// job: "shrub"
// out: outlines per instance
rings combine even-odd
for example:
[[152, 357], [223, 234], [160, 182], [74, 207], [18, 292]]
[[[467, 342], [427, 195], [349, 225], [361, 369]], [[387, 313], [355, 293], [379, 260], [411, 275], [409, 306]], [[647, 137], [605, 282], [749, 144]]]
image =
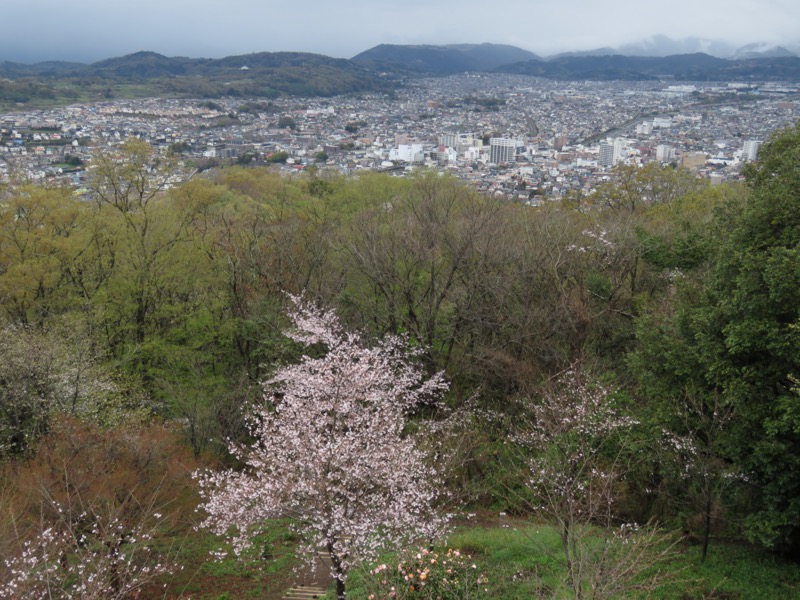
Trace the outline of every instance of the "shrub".
[[383, 563], [377, 565], [368, 572], [365, 582], [370, 592], [369, 600], [385, 599], [428, 598], [440, 600], [461, 600], [478, 597], [489, 592], [489, 579], [478, 567], [471, 556], [457, 549], [449, 548], [445, 551], [438, 552], [423, 548], [418, 550], [407, 551], [399, 556], [396, 566]]

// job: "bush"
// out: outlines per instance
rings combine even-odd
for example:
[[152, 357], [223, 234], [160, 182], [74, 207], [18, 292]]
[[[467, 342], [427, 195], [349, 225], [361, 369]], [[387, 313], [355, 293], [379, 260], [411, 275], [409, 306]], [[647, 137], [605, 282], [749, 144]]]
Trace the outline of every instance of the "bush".
[[418, 550], [407, 551], [398, 557], [396, 566], [383, 563], [376, 566], [368, 572], [365, 582], [370, 592], [369, 600], [381, 598], [430, 598], [440, 600], [458, 600], [475, 597], [489, 592], [489, 579], [478, 567], [471, 556], [453, 548], [438, 552], [423, 548]]

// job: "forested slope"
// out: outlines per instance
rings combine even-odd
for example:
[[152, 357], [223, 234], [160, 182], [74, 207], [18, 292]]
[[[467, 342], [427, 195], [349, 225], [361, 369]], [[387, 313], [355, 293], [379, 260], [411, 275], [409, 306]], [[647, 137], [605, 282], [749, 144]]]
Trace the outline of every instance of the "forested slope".
[[[614, 491], [614, 515], [641, 523], [653, 518], [709, 542], [715, 534], [745, 538], [771, 549], [797, 551], [800, 420], [798, 410], [800, 278], [798, 244], [800, 128], [779, 133], [763, 150], [745, 185], [708, 187], [685, 172], [653, 165], [640, 170], [624, 167], [593, 196], [531, 208], [480, 196], [455, 179], [424, 173], [406, 180], [368, 173], [352, 179], [284, 178], [264, 169], [227, 168], [168, 187], [180, 169], [135, 139], [124, 144], [124, 156], [97, 155], [90, 194], [81, 198], [66, 188], [6, 187], [0, 201], [0, 450], [5, 461], [0, 508], [6, 512], [0, 543], [7, 552], [43, 526], [39, 518], [60, 519], [49, 500], [57, 499], [77, 515], [91, 509], [154, 528], [143, 507], [173, 502], [176, 522], [188, 522], [195, 502], [192, 465], [231, 461], [224, 440], [248, 442], [247, 408], [261, 397], [260, 384], [280, 366], [297, 361], [304, 350], [284, 336], [288, 292], [337, 311], [344, 325], [373, 338], [399, 333], [420, 350], [418, 360], [430, 376], [442, 368], [451, 385], [446, 405], [467, 415], [448, 481], [455, 496], [474, 506], [503, 506], [523, 513], [536, 503], [528, 459], [518, 429], [536, 415], [566, 371], [608, 389], [615, 413], [627, 418], [624, 443], [612, 443], [616, 457], [627, 456]], [[113, 453], [114, 439], [126, 439], [122, 462], [98, 455], [95, 470], [64, 462], [66, 478], [45, 477], [54, 445], [83, 445]], [[422, 408], [412, 416], [420, 423], [439, 416]], [[153, 462], [142, 457], [140, 444], [154, 445]], [[609, 467], [607, 439], [598, 465]], [[153, 484], [129, 486], [130, 477]], [[69, 484], [79, 471], [82, 487]]]

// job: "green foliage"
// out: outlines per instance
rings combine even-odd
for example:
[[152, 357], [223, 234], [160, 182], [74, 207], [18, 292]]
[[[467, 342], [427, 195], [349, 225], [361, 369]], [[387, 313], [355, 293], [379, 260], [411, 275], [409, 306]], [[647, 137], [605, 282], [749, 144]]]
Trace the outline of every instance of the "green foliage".
[[722, 433], [718, 446], [722, 459], [733, 462], [752, 485], [748, 488], [749, 500], [741, 509], [745, 512], [751, 538], [769, 547], [791, 550], [800, 545], [800, 459], [800, 438], [790, 378], [800, 372], [800, 338], [797, 327], [800, 316], [800, 258], [797, 241], [800, 237], [800, 182], [795, 167], [800, 147], [800, 127], [780, 132], [763, 149], [760, 162], [748, 172], [749, 195], [738, 211], [720, 211], [711, 229], [717, 236], [718, 252], [711, 257], [709, 274], [684, 288], [672, 316], [643, 323], [640, 333], [643, 348], [634, 359], [643, 384], [674, 402], [688, 394], [709, 399], [697, 405], [697, 418], [707, 417], [712, 398], [721, 397], [724, 409], [732, 411], [732, 418]]
[[[657, 590], [655, 597], [791, 597], [798, 579], [775, 558], [716, 542], [720, 536], [747, 532], [759, 544], [789, 550], [797, 545], [800, 416], [796, 381], [800, 354], [797, 154], [800, 132], [792, 129], [763, 147], [760, 162], [750, 168], [747, 186], [698, 188], [680, 172], [663, 168], [624, 172], [588, 206], [549, 204], [538, 209], [510, 205], [476, 195], [454, 179], [426, 174], [408, 180], [369, 173], [353, 179], [283, 178], [267, 169], [230, 167], [166, 189], [176, 165], [137, 141], [128, 142], [119, 156], [97, 156], [93, 184], [95, 203], [75, 198], [68, 190], [25, 187], [10, 190], [0, 201], [0, 305], [6, 338], [2, 348], [2, 434], [7, 453], [20, 454], [65, 414], [112, 429], [159, 412], [172, 423], [170, 435], [186, 441], [181, 460], [214, 456], [227, 461], [224, 439], [246, 440], [242, 407], [259, 400], [257, 382], [300, 351], [281, 336], [285, 290], [337, 306], [349, 324], [373, 335], [399, 332], [426, 349], [426, 366], [446, 369], [453, 382], [450, 404], [458, 407], [479, 387], [477, 404], [502, 418], [490, 421], [471, 414], [449, 481], [456, 493], [502, 510], [535, 506], [525, 460], [512, 465], [507, 428], [521, 418], [513, 397], [525, 397], [577, 358], [631, 392], [633, 409], [648, 433], [637, 441], [640, 461], [629, 465], [618, 489], [620, 512], [643, 521], [654, 515], [701, 538], [706, 515], [713, 547], [701, 566], [702, 548], [685, 548], [669, 567], [687, 582]], [[521, 598], [566, 594], [560, 537], [549, 526], [470, 531], [449, 540], [481, 561], [490, 582], [488, 597]], [[191, 533], [183, 557], [192, 574], [175, 578], [169, 592], [243, 597], [285, 588], [291, 540], [266, 543], [249, 562], [204, 565], [217, 542]], [[664, 429], [695, 444], [694, 455], [661, 446]], [[0, 505], [23, 489], [4, 484]], [[602, 541], [594, 523], [587, 530], [589, 547]], [[349, 596], [367, 597], [354, 575]]]
[[499, 111], [500, 107], [506, 104], [505, 100], [501, 98], [496, 98], [492, 97], [490, 98], [475, 96], [466, 96], [463, 102], [474, 105], [488, 111]]
[[689, 170], [677, 169], [652, 162], [642, 168], [621, 164], [614, 168], [614, 179], [609, 183], [598, 186], [596, 194], [592, 198], [592, 202], [616, 211], [622, 211], [631, 213], [649, 206], [668, 204], [680, 198], [703, 188], [706, 184], [697, 178]]
[[[427, 369], [444, 368], [453, 382], [450, 403], [460, 406], [479, 387], [478, 405], [502, 413], [503, 419], [473, 437], [453, 478], [461, 491], [477, 494], [483, 504], [502, 503], [487, 476], [508, 453], [504, 429], [518, 414], [510, 397], [525, 396], [578, 359], [631, 391], [642, 419], [653, 432], [696, 433], [710, 465], [719, 467], [711, 479], [678, 477], [682, 457], [651, 448], [641, 467], [627, 479], [625, 503], [643, 519], [657, 513], [696, 532], [701, 483], [713, 480], [713, 532], [739, 533], [745, 521], [754, 539], [789, 549], [800, 513], [797, 391], [800, 287], [796, 163], [799, 133], [792, 129], [763, 147], [760, 163], [750, 167], [747, 185], [706, 187], [672, 168], [624, 169], [588, 203], [553, 203], [534, 209], [482, 197], [454, 179], [426, 173], [405, 179], [370, 173], [347, 179], [308, 177], [286, 178], [262, 168], [211, 170], [175, 186], [181, 174], [173, 157], [159, 156], [140, 140], [129, 140], [117, 154], [101, 153], [92, 162], [93, 203], [73, 196], [69, 190], [25, 186], [8, 190], [0, 202], [0, 314], [3, 326], [24, 326], [31, 334], [51, 336], [63, 320], [86, 332], [95, 366], [111, 372], [119, 393], [98, 403], [111, 414], [145, 406], [183, 424], [180, 431], [197, 455], [224, 454], [221, 438], [245, 439], [240, 406], [259, 397], [253, 384], [299, 352], [280, 336], [285, 291], [301, 293], [337, 308], [349, 325], [377, 336], [398, 332], [424, 348]], [[503, 466], [500, 481], [510, 489], [523, 490], [521, 470]], [[723, 423], [714, 421], [714, 405], [733, 415]], [[747, 474], [752, 485], [726, 478], [730, 473]], [[275, 114], [277, 108], [260, 103], [248, 109]], [[114, 424], [96, 411], [86, 418]], [[270, 160], [282, 162], [289, 154], [278, 152]], [[655, 492], [647, 483], [661, 479]]]
[[101, 366], [99, 351], [87, 336], [85, 324], [75, 319], [64, 319], [63, 323], [53, 323], [47, 332], [21, 326], [7, 326], [0, 330], [0, 457], [27, 452], [50, 427], [51, 421], [61, 414], [79, 418], [85, 422], [107, 427], [118, 426], [126, 422], [142, 420], [148, 416], [149, 408], [144, 400], [128, 394], [124, 384], [115, 382], [109, 371]]
[[288, 589], [296, 575], [294, 570], [298, 565], [294, 555], [295, 540], [288, 531], [288, 522], [276, 520], [251, 549], [237, 557], [224, 539], [211, 534], [195, 530], [190, 526], [176, 527], [166, 531], [153, 542], [155, 550], [163, 552], [171, 549], [175, 556], [175, 562], [182, 567], [167, 577], [162, 577], [158, 589], [159, 596], [171, 598], [189, 596], [203, 600], [258, 598], [278, 599], [283, 595], [281, 591]]
[[13, 81], [4, 79], [0, 81], [0, 104], [17, 104], [29, 102], [32, 98], [45, 99], [50, 100], [55, 98], [55, 92], [52, 85], [28, 79]]
[[176, 142], [169, 145], [168, 150], [170, 153], [177, 154], [182, 154], [190, 149], [190, 143], [183, 141], [181, 142]]
[[279, 109], [273, 102], [265, 102], [248, 102], [241, 104], [238, 108], [239, 113], [249, 113], [255, 115], [262, 113], [269, 114], [273, 114]]
[[381, 563], [369, 570], [364, 579], [365, 583], [381, 597], [392, 597], [400, 599], [433, 598], [444, 600], [458, 600], [488, 594], [490, 581], [483, 571], [479, 569], [474, 558], [465, 552], [454, 548], [438, 551], [432, 549], [420, 548], [408, 550], [387, 564]]
[[359, 129], [367, 125], [366, 121], [360, 120], [357, 121], [349, 122], [345, 125], [345, 130], [350, 133], [358, 133]]
[[[574, 592], [564, 586], [564, 563], [557, 558], [560, 551], [560, 537], [557, 531], [545, 525], [533, 526], [510, 522], [505, 528], [489, 527], [465, 527], [449, 537], [447, 545], [471, 555], [489, 581], [487, 593], [482, 591], [476, 597], [508, 600], [538, 598], [574, 598]], [[736, 599], [789, 599], [795, 597], [800, 578], [793, 564], [759, 550], [738, 545], [721, 545], [715, 555], [702, 565], [698, 561], [699, 548], [681, 544], [664, 568], [673, 575], [656, 589], [632, 589], [624, 598], [657, 598], [661, 600], [682, 600], [721, 597]], [[358, 600], [365, 600], [372, 590], [365, 581], [371, 575], [354, 573], [348, 581], [348, 596]], [[395, 558], [387, 556], [381, 560], [390, 566]]]
[[236, 160], [236, 164], [243, 165], [247, 165], [251, 163], [256, 157], [255, 152], [248, 151], [238, 156]]
[[[169, 58], [153, 53], [141, 52], [88, 65], [71, 64], [44, 70], [35, 66], [3, 64], [10, 79], [0, 79], [0, 108], [15, 109], [22, 103], [39, 108], [68, 104], [79, 100], [88, 102], [103, 98], [179, 97], [187, 98], [274, 98], [282, 95], [305, 96], [327, 96], [368, 91], [385, 91], [391, 89], [391, 83], [348, 61], [313, 54], [293, 53], [265, 53], [211, 60], [180, 57]], [[219, 103], [213, 103], [210, 108], [218, 111]]]
[[717, 597], [721, 598], [770, 600], [774, 599], [789, 600], [796, 597], [800, 583], [796, 569], [792, 568], [792, 564], [770, 553], [747, 546], [731, 544], [720, 544], [704, 563], [699, 562], [699, 547], [685, 546], [680, 555], [670, 566], [678, 575], [676, 582], [657, 591], [651, 597], [659, 599], [700, 599]]
[[309, 193], [313, 196], [323, 198], [332, 194], [335, 192], [335, 187], [332, 182], [324, 179], [315, 178], [309, 182]]
[[277, 126], [278, 128], [282, 128], [295, 129], [296, 127], [296, 122], [292, 117], [288, 116], [283, 116], [278, 119]]
[[265, 161], [269, 163], [285, 163], [289, 157], [288, 152], [284, 151], [279, 151], [268, 154], [265, 158]]
[[84, 164], [83, 160], [78, 156], [66, 154], [64, 159], [65, 163], [69, 165], [74, 167], [81, 166]]

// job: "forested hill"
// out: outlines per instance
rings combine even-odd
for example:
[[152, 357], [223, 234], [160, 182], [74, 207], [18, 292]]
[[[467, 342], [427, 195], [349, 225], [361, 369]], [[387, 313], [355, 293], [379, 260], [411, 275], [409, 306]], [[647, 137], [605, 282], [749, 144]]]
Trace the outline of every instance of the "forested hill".
[[754, 57], [739, 59], [722, 59], [704, 53], [678, 54], [662, 57], [621, 55], [609, 49], [589, 53], [563, 55], [550, 58], [541, 58], [532, 53], [510, 46], [490, 44], [472, 45], [391, 45], [383, 44], [356, 55], [352, 60], [376, 70], [405, 76], [446, 75], [469, 71], [478, 72], [487, 71], [528, 75], [554, 79], [573, 80], [628, 80], [671, 79], [689, 81], [777, 80], [796, 79], [800, 74], [800, 58], [792, 56]]
[[29, 65], [7, 62], [0, 63], [0, 78], [14, 79], [35, 79], [46, 85], [58, 80], [68, 84], [81, 85], [96, 83], [142, 83], [152, 88], [152, 95], [182, 95], [198, 97], [241, 96], [254, 97], [272, 97], [280, 95], [329, 96], [353, 92], [375, 91], [387, 88], [384, 80], [374, 75], [373, 71], [346, 59], [337, 59], [317, 54], [293, 52], [259, 53], [215, 59], [203, 59], [180, 57], [168, 57], [152, 52], [139, 52], [125, 56], [108, 59], [87, 65], [67, 62], [51, 62]]
[[533, 60], [497, 67], [496, 72], [530, 75], [554, 79], [573, 80], [627, 80], [672, 79], [686, 81], [738, 81], [755, 80], [760, 81], [797, 79], [800, 75], [800, 58], [792, 57], [754, 58], [739, 60], [721, 59], [702, 53], [696, 53], [661, 57], [645, 57], [614, 55], [598, 56], [568, 56], [547, 61]]
[[247, 74], [253, 76], [266, 71], [302, 67], [308, 76], [313, 76], [315, 70], [323, 68], [339, 70], [344, 75], [363, 75], [401, 66], [403, 71], [422, 74], [449, 74], [470, 71], [488, 71], [505, 65], [539, 58], [536, 54], [513, 46], [494, 44], [429, 45], [409, 46], [382, 44], [348, 59], [339, 59], [317, 54], [298, 52], [264, 52], [213, 59], [180, 57], [168, 57], [154, 52], [142, 51], [120, 57], [115, 57], [88, 64], [70, 62], [50, 61], [28, 65], [6, 61], [0, 63], [0, 77], [13, 79], [27, 77], [115, 77], [145, 79], [179, 76], [208, 77], [218, 75], [235, 75], [243, 70], [253, 72]]
[[44, 99], [57, 104], [60, 98], [72, 102], [99, 96], [112, 97], [136, 95], [179, 97], [274, 97], [282, 95], [311, 96], [332, 96], [341, 94], [392, 90], [408, 77], [439, 76], [465, 72], [500, 72], [566, 80], [632, 80], [669, 79], [689, 81], [742, 81], [797, 80], [800, 76], [800, 58], [791, 56], [763, 57], [738, 60], [723, 59], [700, 53], [655, 57], [611, 55], [573, 55], [543, 59], [530, 52], [512, 46], [492, 44], [432, 45], [401, 46], [384, 44], [365, 51], [349, 60], [302, 52], [265, 52], [214, 59], [170, 57], [152, 52], [141, 52], [88, 64], [52, 61], [30, 65], [8, 62], [0, 62], [0, 101], [24, 103], [32, 99]]
[[444, 75], [472, 71], [489, 71], [509, 64], [531, 60], [540, 60], [536, 54], [513, 46], [512, 45], [482, 44], [439, 45], [403, 45], [381, 44], [354, 56], [352, 60], [376, 70], [394, 70], [407, 73]]

